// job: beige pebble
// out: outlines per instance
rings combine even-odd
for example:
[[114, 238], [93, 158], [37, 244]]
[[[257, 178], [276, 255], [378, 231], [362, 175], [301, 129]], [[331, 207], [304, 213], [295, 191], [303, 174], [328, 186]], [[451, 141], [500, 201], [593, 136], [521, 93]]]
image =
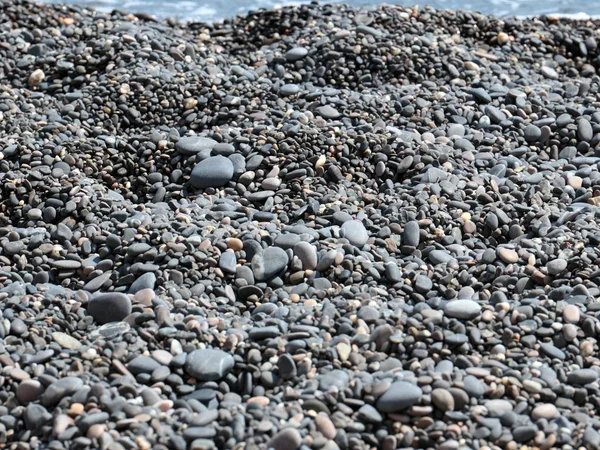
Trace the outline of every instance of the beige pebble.
[[508, 263], [515, 263], [519, 261], [519, 256], [517, 252], [513, 249], [508, 248], [504, 247], [498, 247], [497, 250], [497, 254], [498, 256], [503, 262]]
[[568, 178], [568, 184], [575, 189], [577, 189], [581, 187], [582, 185], [582, 178], [578, 176], [573, 176]]
[[499, 32], [497, 36], [497, 40], [500, 45], [503, 45], [509, 42], [510, 40], [510, 39], [509, 35], [503, 32]]
[[537, 420], [543, 418], [549, 420], [558, 417], [559, 413], [557, 409], [554, 405], [547, 403], [549, 404], [540, 404], [535, 407], [532, 412], [532, 419]]
[[269, 405], [270, 401], [267, 397], [263, 396], [255, 396], [257, 397], [252, 397], [248, 399], [247, 403], [256, 403], [262, 406], [266, 406]]
[[322, 433], [324, 437], [328, 439], [332, 439], [336, 437], [337, 432], [336, 428], [332, 421], [326, 416], [328, 415], [320, 414], [315, 417], [315, 423], [318, 430]]
[[243, 247], [243, 243], [240, 239], [236, 238], [232, 238], [227, 240], [227, 247], [235, 251], [241, 251]]
[[73, 403], [67, 412], [68, 416], [75, 417], [81, 414], [84, 410], [84, 405], [79, 403]]
[[579, 308], [575, 305], [569, 304], [571, 305], [567, 305], [563, 311], [563, 319], [565, 323], [572, 324], [576, 324], [579, 322], [580, 318], [580, 312]]
[[36, 70], [32, 72], [30, 76], [29, 75], [28, 83], [30, 87], [34, 87], [37, 86], [44, 80], [45, 76], [44, 72], [40, 69], [36, 69]]
[[99, 438], [106, 429], [106, 426], [103, 424], [95, 424], [90, 426], [87, 432], [87, 437], [91, 439], [95, 439]]

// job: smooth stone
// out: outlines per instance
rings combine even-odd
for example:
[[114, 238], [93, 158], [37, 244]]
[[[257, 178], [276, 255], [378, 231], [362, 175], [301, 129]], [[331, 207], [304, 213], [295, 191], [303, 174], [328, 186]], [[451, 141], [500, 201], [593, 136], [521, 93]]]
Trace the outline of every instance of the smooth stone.
[[567, 267], [567, 261], [563, 259], [556, 259], [549, 262], [548, 262], [546, 266], [549, 274], [553, 276], [557, 275], [563, 272]]
[[402, 237], [402, 244], [407, 246], [414, 247], [418, 247], [420, 242], [420, 229], [419, 225], [417, 221], [410, 221], [405, 225]]
[[377, 400], [376, 405], [377, 409], [381, 412], [388, 413], [392, 413], [399, 412], [412, 406], [419, 401], [423, 392], [421, 388], [409, 382], [403, 381], [398, 381], [391, 384], [387, 391]]
[[587, 142], [591, 141], [594, 135], [592, 126], [590, 122], [585, 118], [581, 118], [577, 123], [577, 135], [579, 140], [582, 141]]
[[296, 47], [289, 50], [285, 53], [285, 58], [289, 61], [293, 61], [291, 62], [297, 61], [303, 58], [308, 55], [308, 51], [306, 48], [300, 47]]
[[48, 410], [41, 405], [37, 404], [29, 404], [25, 410], [24, 419], [26, 428], [29, 430], [36, 430], [40, 428], [47, 423], [52, 419], [52, 414], [49, 413]]
[[301, 261], [303, 270], [315, 270], [317, 266], [318, 261], [317, 250], [315, 246], [306, 241], [302, 241], [294, 245], [293, 251], [296, 257]]
[[236, 273], [237, 259], [234, 252], [227, 251], [222, 253], [219, 259], [219, 266], [225, 273], [234, 274]]
[[433, 250], [429, 252], [428, 256], [427, 256], [429, 260], [433, 265], [446, 264], [455, 259], [448, 253], [444, 251], [440, 250]]
[[80, 268], [81, 266], [81, 262], [73, 260], [61, 260], [57, 261], [53, 261], [49, 264], [53, 267], [59, 270], [75, 270]]
[[513, 249], [508, 248], [504, 247], [498, 247], [497, 250], [497, 254], [498, 256], [503, 262], [508, 263], [515, 263], [519, 261], [519, 256], [517, 252]]
[[589, 384], [594, 382], [598, 379], [599, 375], [597, 370], [591, 369], [579, 369], [571, 372], [567, 375], [567, 383], [573, 385], [584, 385]]
[[97, 294], [89, 301], [87, 306], [88, 314], [92, 316], [96, 322], [102, 325], [112, 322], [117, 322], [121, 321], [130, 314], [132, 310], [132, 306], [130, 298], [125, 294], [115, 292], [98, 294]]
[[151, 272], [146, 272], [137, 278], [131, 285], [129, 290], [129, 294], [135, 294], [144, 289], [149, 289], [154, 290], [157, 278], [155, 274]]
[[138, 356], [130, 361], [126, 366], [129, 371], [134, 375], [145, 374], [150, 374], [157, 369], [161, 367], [161, 364], [153, 358], [146, 356]]
[[449, 411], [453, 411], [455, 406], [454, 398], [450, 392], [444, 389], [438, 388], [431, 391], [431, 398], [433, 403], [437, 408], [443, 412]]
[[543, 419], [550, 420], [558, 417], [560, 414], [555, 405], [551, 404], [540, 404], [535, 406], [531, 413], [531, 417], [535, 420]]
[[194, 155], [203, 151], [204, 150], [211, 150], [217, 145], [217, 141], [212, 139], [200, 136], [187, 136], [179, 139], [176, 145], [176, 149], [181, 153], [185, 155]]
[[283, 96], [291, 96], [299, 93], [301, 89], [300, 88], [297, 84], [287, 84], [282, 86], [279, 90], [279, 94]]
[[17, 386], [16, 391], [16, 398], [21, 404], [25, 404], [34, 401], [38, 400], [43, 393], [45, 389], [43, 385], [39, 381], [35, 380], [28, 379], [23, 381]]
[[369, 238], [369, 234], [362, 222], [358, 220], [351, 220], [344, 223], [341, 228], [344, 234], [344, 237], [353, 245], [361, 249], [367, 242]]
[[82, 345], [80, 341], [67, 334], [60, 332], [52, 332], [52, 337], [61, 347], [74, 350], [78, 348]]
[[232, 355], [223, 351], [215, 349], [200, 349], [189, 353], [186, 359], [185, 368], [186, 372], [198, 380], [205, 381], [215, 381], [219, 380], [228, 374], [233, 369], [235, 362]]
[[444, 308], [444, 314], [450, 317], [459, 319], [464, 320], [470, 320], [478, 316], [481, 312], [482, 307], [476, 302], [472, 300], [466, 299], [449, 301]]
[[527, 125], [524, 131], [524, 136], [527, 142], [535, 142], [539, 141], [542, 135], [541, 129], [535, 125], [531, 124], [530, 124], [528, 125]]
[[77, 377], [65, 377], [51, 383], [45, 390], [40, 399], [42, 404], [45, 406], [51, 406], [56, 404], [63, 398], [71, 395], [80, 390], [83, 386], [83, 381]]
[[279, 247], [270, 247], [262, 252], [255, 255], [252, 259], [251, 265], [254, 276], [257, 281], [263, 281], [268, 280], [274, 277], [286, 268], [289, 262], [289, 257], [285, 250]]
[[319, 389], [325, 392], [330, 388], [334, 386], [341, 390], [345, 389], [349, 383], [349, 376], [347, 372], [342, 370], [334, 370], [319, 377]]
[[579, 323], [581, 317], [579, 308], [575, 305], [570, 304], [565, 307], [562, 314], [564, 322], [568, 324], [575, 324]]
[[190, 177], [190, 182], [194, 188], [203, 189], [210, 187], [216, 188], [225, 185], [233, 178], [234, 172], [234, 168], [230, 159], [221, 155], [217, 155], [204, 159], [197, 164], [192, 171]]
[[336, 109], [329, 105], [325, 105], [317, 108], [316, 111], [319, 115], [326, 119], [330, 119], [333, 120], [337, 119], [342, 115]]
[[300, 433], [297, 429], [293, 428], [285, 428], [274, 435], [267, 443], [267, 448], [277, 450], [294, 450], [299, 449], [302, 443], [302, 437]]

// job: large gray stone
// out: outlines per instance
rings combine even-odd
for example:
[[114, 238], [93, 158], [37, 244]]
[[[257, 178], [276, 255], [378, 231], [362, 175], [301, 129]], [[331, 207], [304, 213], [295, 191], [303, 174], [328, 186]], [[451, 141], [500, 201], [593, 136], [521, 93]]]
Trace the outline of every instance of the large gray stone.
[[233, 164], [230, 159], [220, 155], [216, 156], [213, 156], [199, 162], [192, 171], [190, 177], [190, 183], [196, 188], [202, 189], [210, 187], [220, 187], [228, 183], [233, 178], [234, 170]]
[[232, 355], [223, 351], [215, 349], [200, 349], [192, 352], [187, 356], [185, 366], [186, 372], [198, 380], [205, 381], [215, 381], [219, 380], [228, 374], [233, 369], [235, 361]]

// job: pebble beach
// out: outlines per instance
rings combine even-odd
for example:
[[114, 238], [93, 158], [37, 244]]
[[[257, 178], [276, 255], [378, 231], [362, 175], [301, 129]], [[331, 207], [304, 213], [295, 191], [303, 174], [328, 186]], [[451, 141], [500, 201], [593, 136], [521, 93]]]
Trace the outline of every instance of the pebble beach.
[[369, 11], [344, 5], [310, 4], [255, 12], [211, 24], [181, 23], [118, 10], [104, 14], [84, 7], [4, 0], [0, 1], [0, 449], [198, 450], [553, 449], [600, 449], [600, 95], [600, 21], [559, 18], [501, 19], [472, 12], [385, 5]]

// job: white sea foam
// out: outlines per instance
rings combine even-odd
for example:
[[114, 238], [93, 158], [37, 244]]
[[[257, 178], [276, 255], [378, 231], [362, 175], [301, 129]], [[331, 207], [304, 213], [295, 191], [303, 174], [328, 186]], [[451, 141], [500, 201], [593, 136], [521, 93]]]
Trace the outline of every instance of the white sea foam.
[[[196, 21], [211, 22], [261, 8], [268, 9], [291, 5], [298, 5], [311, 2], [308, 0], [210, 0], [184, 0], [180, 1], [144, 0], [45, 0], [52, 3], [73, 3], [96, 8], [101, 11], [109, 12], [116, 8], [120, 8], [134, 12], [143, 12], [151, 14], [158, 18], [175, 17], [185, 21]], [[398, 3], [410, 6], [417, 4], [421, 6], [429, 5], [437, 9], [460, 9], [478, 11], [485, 14], [492, 14], [498, 17], [504, 17], [515, 16], [519, 18], [527, 18], [548, 15], [577, 20], [600, 19], [600, 0], [466, 0], [403, 0]], [[382, 4], [380, 0], [332, 0], [333, 3], [343, 1], [355, 6], [365, 6]], [[392, 1], [388, 3], [397, 3]]]

